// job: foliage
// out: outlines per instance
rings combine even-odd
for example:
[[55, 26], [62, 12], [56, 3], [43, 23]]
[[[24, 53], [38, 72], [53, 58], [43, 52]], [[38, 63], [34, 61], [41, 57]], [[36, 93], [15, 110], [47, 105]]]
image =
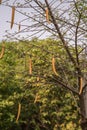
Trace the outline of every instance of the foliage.
[[[52, 39], [48, 39], [44, 40], [33, 39], [32, 41], [25, 41], [25, 43], [21, 42], [6, 42], [5, 45], [5, 53], [2, 59], [0, 59], [0, 113], [0, 129], [3, 130], [18, 130], [26, 129], [37, 130], [58, 130], [56, 129], [65, 130], [70, 130], [68, 129], [75, 130], [80, 130], [79, 125], [79, 116], [78, 104], [76, 103], [78, 100], [77, 96], [68, 91], [63, 89], [63, 87], [58, 84], [59, 83], [55, 84], [54, 79], [55, 78], [54, 73], [52, 69], [52, 58], [54, 54], [58, 55], [56, 59], [56, 68], [59, 75], [64, 77], [62, 68], [64, 60], [66, 61], [66, 53], [61, 46], [57, 46], [60, 44], [60, 41], [53, 41]], [[65, 62], [67, 63], [64, 67], [67, 73], [67, 77], [69, 77], [69, 71], [73, 71], [73, 69], [70, 64], [70, 62]], [[16, 121], [17, 114], [18, 110], [18, 103], [20, 102], [22, 107], [21, 110], [20, 116], [17, 122]], [[29, 73], [29, 60], [32, 59], [32, 74]], [[72, 85], [74, 80], [75, 81], [74, 77], [72, 77], [72, 82], [70, 81]], [[59, 54], [61, 56], [59, 59]], [[72, 50], [73, 52], [73, 47]]]

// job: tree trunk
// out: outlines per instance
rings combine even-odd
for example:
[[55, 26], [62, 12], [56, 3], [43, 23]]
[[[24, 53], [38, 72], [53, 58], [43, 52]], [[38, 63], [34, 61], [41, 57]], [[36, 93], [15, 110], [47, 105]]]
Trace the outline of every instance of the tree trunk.
[[81, 126], [82, 130], [87, 130], [87, 91], [83, 92], [82, 93], [79, 97], [80, 101], [80, 105], [81, 119]]
[[21, 129], [24, 130], [29, 130], [27, 128], [27, 124], [23, 123], [21, 125]]

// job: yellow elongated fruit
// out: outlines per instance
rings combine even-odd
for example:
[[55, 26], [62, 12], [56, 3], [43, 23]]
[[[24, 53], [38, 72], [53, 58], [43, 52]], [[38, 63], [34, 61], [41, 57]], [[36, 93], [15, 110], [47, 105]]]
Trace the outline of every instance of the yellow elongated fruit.
[[80, 80], [80, 84], [79, 95], [82, 93], [83, 85], [83, 81], [81, 76]]
[[19, 102], [18, 107], [18, 111], [17, 115], [16, 122], [18, 122], [20, 116], [21, 110], [21, 104]]
[[46, 20], [49, 24], [50, 23], [49, 16], [49, 11], [47, 7], [46, 10]]
[[2, 0], [0, 0], [0, 5], [2, 2]]
[[5, 51], [5, 47], [3, 43], [2, 48], [0, 56], [0, 60], [3, 56]]
[[32, 59], [30, 57], [29, 62], [29, 74], [32, 74]]
[[40, 95], [39, 97], [38, 92], [35, 97], [34, 103], [38, 102], [40, 99]]
[[52, 67], [54, 74], [58, 76], [58, 74], [55, 67], [55, 58], [53, 56], [52, 61]]
[[11, 30], [12, 28], [14, 23], [15, 11], [15, 6], [12, 6], [12, 10], [11, 21]]
[[40, 79], [40, 78], [38, 75], [37, 80], [38, 83]]

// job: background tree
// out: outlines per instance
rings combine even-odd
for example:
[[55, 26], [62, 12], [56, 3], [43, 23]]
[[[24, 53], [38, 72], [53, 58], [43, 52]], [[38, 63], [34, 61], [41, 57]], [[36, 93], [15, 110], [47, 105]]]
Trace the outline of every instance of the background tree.
[[[23, 129], [28, 129], [37, 130], [41, 129], [45, 130], [49, 130], [49, 128], [52, 130], [59, 129], [63, 130], [63, 129], [67, 130], [71, 129], [73, 130], [77, 129], [80, 130], [79, 124], [79, 120], [80, 116], [79, 113], [78, 104], [75, 102], [79, 100], [77, 96], [74, 97], [72, 93], [65, 90], [58, 84], [55, 83], [57, 82], [52, 82], [55, 80], [49, 80], [48, 77], [54, 75], [53, 69], [52, 66], [52, 62], [53, 54], [47, 52], [51, 51], [56, 52], [59, 50], [58, 54], [62, 54], [60, 55], [64, 57], [60, 59], [56, 57], [56, 65], [58, 65], [60, 69], [60, 75], [62, 75], [62, 64], [61, 65], [59, 63], [60, 60], [61, 64], [62, 60], [66, 60], [66, 53], [61, 51], [61, 47], [57, 45], [59, 41], [55, 41], [51, 39], [41, 40], [33, 39], [32, 41], [28, 41], [29, 44], [21, 42], [17, 42], [5, 43], [5, 52], [2, 59], [0, 59], [1, 68], [0, 93], [0, 129], [8, 130], [9, 129], [14, 129], [12, 130], [18, 129], [22, 130]], [[32, 73], [30, 73], [30, 62], [30, 58], [32, 58]], [[68, 71], [71, 70], [68, 63], [65, 67]], [[17, 114], [18, 115], [19, 108], [19, 104], [21, 105], [20, 113], [18, 118]], [[34, 45], [36, 45], [40, 47], [43, 47], [43, 51], [35, 46]], [[75, 80], [74, 76], [73, 78], [73, 82]], [[55, 44], [55, 46], [52, 45]], [[69, 75], [68, 73], [67, 76]], [[33, 46], [32, 45], [33, 42]]]
[[[85, 0], [81, 1], [82, 0], [78, 0], [68, 1], [70, 0], [62, 1], [56, 1], [58, 0], [53, 1], [43, 0], [45, 1], [31, 0], [25, 0], [27, 1], [23, 1], [23, 3], [19, 3], [15, 0], [11, 6], [8, 1], [8, 6], [12, 8], [12, 12], [11, 29], [13, 25], [13, 24], [18, 25], [20, 24], [18, 23], [14, 23], [15, 15], [14, 15], [17, 11], [25, 17], [27, 17], [20, 21], [19, 21], [22, 28], [19, 29], [19, 32], [13, 33], [8, 33], [8, 38], [12, 39], [21, 40], [27, 42], [26, 40], [35, 36], [38, 37], [42, 36], [42, 34], [47, 34], [52, 37], [61, 41], [58, 44], [58, 46], [61, 46], [61, 50], [65, 52], [66, 52], [66, 60], [63, 61], [65, 66], [68, 62], [69, 62], [71, 70], [69, 71], [64, 65], [62, 71], [63, 72], [60, 72], [60, 68], [57, 67], [57, 68], [59, 75], [48, 77], [53, 79], [52, 81], [71, 91], [79, 96], [79, 101], [80, 105], [79, 105], [81, 117], [82, 119], [81, 126], [83, 130], [87, 130], [86, 126], [87, 122], [86, 120], [87, 116], [86, 111], [86, 104], [85, 100], [86, 94], [85, 89], [86, 91], [86, 71], [85, 67], [87, 63], [86, 60], [86, 52], [85, 54], [86, 46], [86, 31], [87, 33], [86, 24], [86, 14], [87, 10], [86, 5], [87, 4]], [[24, 33], [28, 32], [28, 36], [23, 39], [17, 37], [20, 32]], [[53, 53], [54, 56], [57, 57], [61, 58], [57, 50], [57, 53]], [[26, 20], [28, 21], [26, 25], [22, 25]], [[76, 77], [74, 81], [72, 81], [72, 77]], [[29, 8], [26, 12], [25, 8]], [[22, 10], [19, 9], [22, 8]], [[52, 45], [55, 46], [55, 45], [56, 44]], [[43, 49], [43, 47], [40, 48]]]

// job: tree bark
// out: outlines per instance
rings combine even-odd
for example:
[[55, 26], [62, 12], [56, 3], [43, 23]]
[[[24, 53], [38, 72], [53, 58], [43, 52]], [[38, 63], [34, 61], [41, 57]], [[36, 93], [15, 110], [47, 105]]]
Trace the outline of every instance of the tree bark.
[[80, 105], [81, 119], [81, 126], [82, 130], [87, 130], [87, 113], [86, 115], [87, 109], [86, 110], [87, 101], [86, 103], [87, 99], [86, 101], [85, 96], [83, 92], [79, 97], [80, 101]]

